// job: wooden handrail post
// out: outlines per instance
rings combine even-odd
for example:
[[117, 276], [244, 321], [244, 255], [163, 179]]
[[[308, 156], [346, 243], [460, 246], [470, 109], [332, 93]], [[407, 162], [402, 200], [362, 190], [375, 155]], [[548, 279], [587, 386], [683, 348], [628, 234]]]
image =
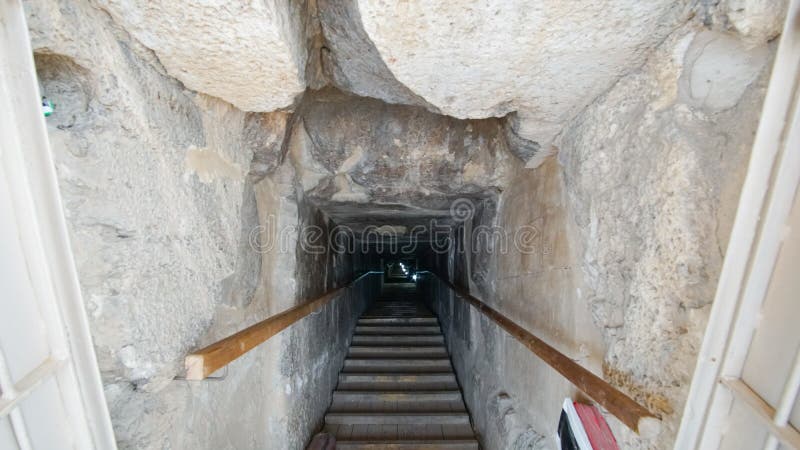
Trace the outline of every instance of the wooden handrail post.
[[639, 435], [646, 438], [651, 438], [658, 434], [661, 428], [661, 420], [647, 409], [607, 382], [594, 374], [497, 311], [487, 305], [467, 292], [435, 274], [447, 286], [483, 314], [492, 320], [578, 388]]
[[331, 291], [313, 300], [297, 306], [266, 319], [223, 339], [190, 354], [185, 357], [186, 380], [203, 380], [217, 370], [243, 355], [268, 339], [301, 319], [323, 307], [340, 293], [353, 286], [364, 277], [368, 275], [381, 272], [370, 271], [363, 274], [344, 286]]

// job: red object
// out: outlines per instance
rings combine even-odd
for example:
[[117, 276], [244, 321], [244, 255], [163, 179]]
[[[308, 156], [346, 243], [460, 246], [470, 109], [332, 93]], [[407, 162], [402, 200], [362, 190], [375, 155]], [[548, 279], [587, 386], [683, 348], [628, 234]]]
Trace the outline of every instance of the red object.
[[593, 405], [582, 404], [575, 402], [574, 406], [580, 419], [591, 444], [593, 450], [619, 450], [617, 443], [606, 421], [598, 409]]

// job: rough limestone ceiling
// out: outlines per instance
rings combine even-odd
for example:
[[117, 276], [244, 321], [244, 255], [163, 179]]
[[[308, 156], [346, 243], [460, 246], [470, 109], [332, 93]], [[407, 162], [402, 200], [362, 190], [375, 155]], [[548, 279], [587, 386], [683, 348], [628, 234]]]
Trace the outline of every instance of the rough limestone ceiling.
[[355, 224], [364, 221], [378, 225], [388, 223], [410, 227], [439, 216], [450, 217], [450, 205], [457, 199], [467, 199], [474, 203], [495, 195], [507, 184], [516, 161], [510, 152], [500, 119], [460, 120], [432, 113], [421, 107], [388, 104], [372, 98], [354, 96], [330, 88], [309, 93], [300, 109], [302, 118], [293, 129], [289, 145], [290, 156], [295, 165], [304, 194], [340, 223], [356, 228]]
[[271, 2], [231, 0], [205, 0], [200, 2], [184, 0], [100, 0], [100, 5], [141, 42], [154, 51], [168, 72], [191, 89], [221, 98], [246, 111], [271, 111], [292, 105], [296, 96], [305, 89], [304, 75], [306, 52], [300, 24], [302, 14], [294, 2]]
[[140, 41], [155, 52], [168, 72], [193, 90], [219, 97], [246, 111], [270, 111], [291, 106], [306, 86], [307, 44], [313, 18], [319, 15], [324, 43], [321, 57], [322, 65], [333, 84], [346, 91], [395, 103], [422, 106], [433, 112], [464, 119], [511, 116], [512, 135], [520, 137], [518, 156], [530, 163], [540, 147], [546, 150], [563, 125], [626, 73], [642, 64], [650, 50], [687, 17], [687, 0], [564, 2], [560, 0], [487, 0], [479, 2], [456, 0], [412, 0], [401, 2], [381, 0], [318, 0], [316, 14], [311, 3], [296, 1], [190, 1], [98, 0], [101, 6]]
[[[546, 146], [567, 121], [628, 71], [642, 64], [649, 50], [662, 40], [682, 19], [685, 2], [672, 0], [567, 2], [560, 0], [492, 0], [476, 2], [472, 0], [416, 0], [400, 2], [383, 0], [354, 0], [341, 2], [319, 2], [326, 37], [330, 42], [335, 65], [334, 78], [337, 84], [351, 91], [378, 97], [390, 102], [409, 98], [408, 89], [422, 100], [416, 104], [427, 104], [445, 114], [460, 118], [482, 118], [518, 112], [518, 134]], [[378, 89], [366, 83], [378, 76], [395, 81], [395, 87]], [[367, 39], [345, 42], [349, 36], [363, 34]], [[359, 55], [371, 55], [374, 63], [368, 66]], [[374, 45], [374, 49], [362, 48], [358, 45]]]

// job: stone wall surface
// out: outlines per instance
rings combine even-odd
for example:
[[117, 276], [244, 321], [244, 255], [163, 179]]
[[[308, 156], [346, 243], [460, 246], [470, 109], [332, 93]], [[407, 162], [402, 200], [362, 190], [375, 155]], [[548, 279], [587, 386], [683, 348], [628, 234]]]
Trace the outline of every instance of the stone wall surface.
[[[432, 267], [665, 418], [661, 435], [644, 441], [609, 416], [622, 448], [669, 448], [674, 440], [727, 242], [785, 9], [763, 0], [614, 2], [498, 1], [479, 2], [328, 0], [258, 2], [101, 0], [25, 0], [42, 94], [55, 103], [55, 113], [46, 119], [79, 275], [114, 427], [121, 448], [301, 449], [321, 423], [356, 320], [378, 283], [370, 277], [321, 310], [231, 364], [220, 381], [176, 382], [186, 353], [346, 283], [357, 271], [376, 267], [382, 256], [331, 253], [328, 239], [339, 224], [358, 231], [373, 226], [402, 234], [433, 219], [452, 227], [448, 234], [457, 245], [446, 255], [422, 248], [417, 254]], [[485, 449], [554, 448], [553, 429], [563, 397], [582, 398], [567, 381], [436, 281], [424, 282], [443, 326], [468, 406]], [[499, 229], [506, 245], [486, 245]]]
[[[476, 205], [474, 219], [464, 224], [462, 243], [451, 255], [455, 279], [458, 284], [469, 285], [471, 293], [595, 373], [601, 374], [605, 349], [600, 328], [593, 322], [586, 299], [581, 296], [581, 270], [575, 263], [579, 245], [573, 238], [561, 165], [552, 156], [535, 170], [518, 170], [494, 207], [495, 213], [484, 216], [486, 206]], [[553, 448], [553, 429], [564, 397], [585, 398], [570, 383], [499, 327], [433, 279], [434, 291], [430, 295], [438, 312], [470, 411], [485, 448]]]
[[305, 90], [304, 70], [307, 58], [302, 2], [288, 1], [260, 2], [242, 1], [177, 1], [99, 0], [98, 4], [141, 43], [154, 52], [170, 75], [185, 84], [188, 88], [220, 98], [245, 111], [271, 111], [292, 106], [295, 98]]
[[653, 443], [642, 442], [623, 427], [616, 426], [617, 437], [629, 448], [668, 447], [675, 437], [727, 244], [757, 125], [775, 46], [771, 45], [749, 46], [736, 36], [687, 26], [669, 38], [641, 70], [622, 79], [616, 86], [583, 112], [566, 130], [559, 143], [570, 210], [578, 232], [574, 238], [584, 244], [577, 261], [585, 281], [583, 289], [596, 324], [602, 328], [607, 348], [602, 375], [664, 418], [662, 434]]
[[189, 90], [168, 74], [155, 54], [119, 26], [107, 13], [87, 2], [33, 0], [25, 3], [42, 93], [56, 105], [47, 123], [81, 284], [112, 420], [120, 448], [152, 449], [215, 448], [227, 449], [304, 448], [327, 407], [354, 323], [367, 298], [368, 281], [316, 314], [220, 371], [224, 381], [190, 382], [172, 380], [182, 374], [183, 358], [190, 351], [343, 284], [353, 276], [345, 257], [304, 252], [298, 244], [297, 227], [310, 223], [326, 226], [329, 220], [296, 191], [295, 171], [281, 151], [291, 115], [280, 112], [266, 114], [246, 113], [221, 100]]
[[[642, 63], [648, 52], [682, 22], [688, 13], [687, 2], [661, 1], [640, 2], [630, 1], [580, 3], [555, 1], [533, 2], [527, 0], [474, 2], [432, 1], [388, 2], [377, 0], [351, 1], [347, 7], [321, 9], [321, 18], [336, 66], [334, 80], [347, 89], [387, 101], [431, 105], [432, 110], [460, 118], [500, 117], [518, 111], [520, 135], [547, 148], [565, 123], [624, 74]], [[357, 41], [340, 31], [361, 36]], [[416, 97], [400, 94], [411, 91]]]
[[359, 231], [368, 224], [411, 226], [412, 222], [433, 218], [449, 218], [451, 202], [460, 197], [482, 197], [492, 195], [507, 183], [509, 173], [519, 162], [510, 152], [502, 122], [496, 119], [467, 121], [434, 114], [420, 107], [388, 104], [371, 98], [353, 96], [333, 89], [310, 93], [299, 110], [301, 115], [292, 131], [288, 150], [300, 174], [299, 178], [306, 195], [327, 212], [339, 223], [350, 225]]
[[[496, 218], [464, 224], [468, 251], [451, 254], [449, 276], [470, 285], [471, 292], [649, 408], [664, 419], [660, 435], [643, 440], [611, 416], [607, 416], [622, 448], [670, 448], [675, 438], [728, 239], [766, 87], [775, 44], [753, 45], [747, 38], [688, 24], [668, 37], [640, 69], [624, 77], [569, 124], [556, 142], [559, 149], [558, 161], [550, 159], [535, 170], [522, 170], [499, 197]], [[563, 396], [584, 397], [528, 351], [459, 300], [440, 292], [439, 310], [449, 327], [446, 331], [467, 401], [487, 448], [514, 448], [517, 437], [526, 434], [525, 424], [544, 437], [535, 445], [550, 449], [556, 444], [549, 440]], [[473, 248], [475, 229], [487, 225], [497, 226], [511, 237], [523, 226], [530, 232], [526, 249], [510, 238], [507, 252]], [[498, 420], [497, 403], [501, 403], [517, 422]]]

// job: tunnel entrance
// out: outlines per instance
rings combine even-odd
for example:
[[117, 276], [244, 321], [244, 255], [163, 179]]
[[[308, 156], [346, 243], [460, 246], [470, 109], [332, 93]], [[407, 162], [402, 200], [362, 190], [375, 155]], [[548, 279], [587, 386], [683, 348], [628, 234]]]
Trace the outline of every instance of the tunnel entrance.
[[[566, 399], [598, 405], [622, 448], [692, 447], [700, 428], [680, 438], [677, 429], [714, 403], [704, 395], [761, 397], [776, 410], [770, 426], [797, 437], [790, 393], [762, 390], [747, 378], [761, 369], [725, 366], [728, 386], [717, 375], [722, 350], [704, 351], [702, 340], [718, 303], [718, 279], [738, 289], [751, 262], [736, 244], [762, 227], [767, 205], [736, 213], [749, 161], [770, 161], [753, 176], [763, 187], [784, 156], [795, 94], [797, 39], [779, 41], [784, 12], [770, 2], [722, 0], [711, 2], [554, 2], [381, 2], [371, 1], [213, 2], [27, 0], [6, 2], [20, 20], [0, 22], [13, 57], [27, 56], [31, 82], [24, 92], [15, 73], [1, 74], [6, 129], [2, 161], [15, 209], [38, 197], [14, 191], [32, 167], [51, 178], [39, 225], [54, 223], [50, 214], [63, 213], [61, 265], [78, 274], [68, 291], [91, 355], [81, 361], [96, 384], [90, 397], [115, 427], [102, 435], [123, 449], [303, 449], [322, 427], [345, 448], [429, 448], [541, 449], [555, 446], [554, 429]], [[25, 394], [51, 385], [0, 374], [0, 448], [9, 431], [24, 436]], [[23, 359], [30, 352], [13, 332], [16, 316], [1, 330]], [[714, 404], [708, 429], [726, 419], [724, 401]], [[749, 235], [732, 227], [745, 214], [757, 218]], [[764, 97], [773, 103], [766, 130], [758, 130]], [[44, 154], [25, 151], [15, 135], [37, 141]], [[772, 449], [778, 442], [763, 429], [751, 439]], [[775, 55], [789, 61], [781, 72], [770, 73]], [[706, 382], [690, 389], [695, 366]], [[724, 270], [730, 259], [741, 260], [739, 272]], [[749, 421], [738, 400], [734, 420]], [[746, 199], [775, 197], [771, 187]], [[749, 154], [754, 141], [769, 158]], [[717, 330], [719, 348], [729, 333]], [[720, 312], [733, 318], [738, 306]]]

